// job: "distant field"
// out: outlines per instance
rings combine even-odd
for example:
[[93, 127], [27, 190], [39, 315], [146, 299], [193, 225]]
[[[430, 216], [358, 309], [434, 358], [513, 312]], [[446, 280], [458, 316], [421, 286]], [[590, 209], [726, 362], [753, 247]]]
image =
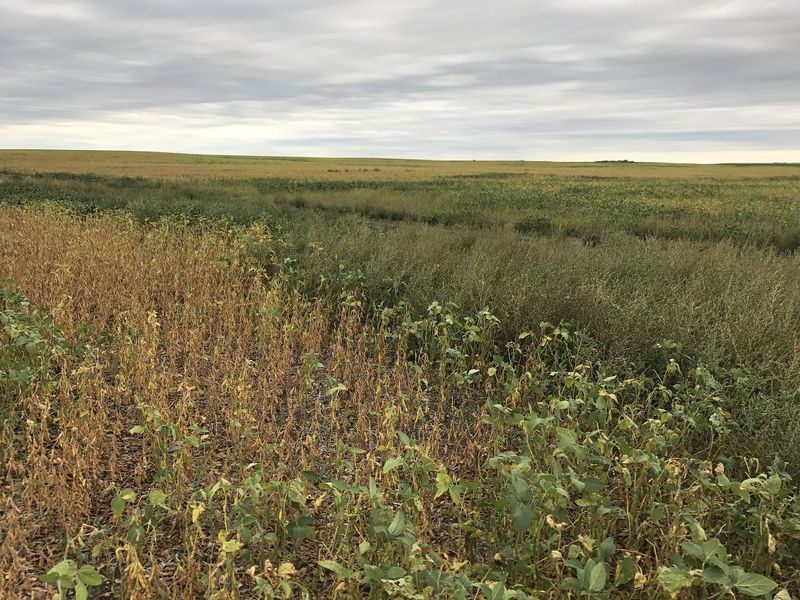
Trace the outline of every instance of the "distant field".
[[392, 159], [272, 157], [199, 155], [143, 152], [23, 150], [0, 150], [0, 168], [17, 171], [86, 173], [125, 176], [178, 178], [254, 178], [277, 177], [324, 179], [411, 180], [447, 176], [515, 174], [608, 177], [661, 178], [748, 178], [753, 177], [800, 176], [800, 165], [691, 165], [648, 163], [572, 163], [525, 161], [436, 161]]
[[800, 584], [800, 167], [417, 161], [227, 157], [141, 153], [0, 151], [0, 283], [0, 368], [0, 597], [51, 597], [57, 586], [88, 587], [98, 598], [422, 598], [495, 599], [796, 597]]

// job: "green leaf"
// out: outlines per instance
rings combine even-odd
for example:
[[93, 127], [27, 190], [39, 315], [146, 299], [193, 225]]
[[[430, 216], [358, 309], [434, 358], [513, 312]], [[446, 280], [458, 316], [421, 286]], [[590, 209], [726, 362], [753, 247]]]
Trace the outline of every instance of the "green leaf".
[[707, 540], [707, 536], [705, 531], [701, 525], [694, 519], [690, 519], [689, 526], [691, 534], [692, 540], [697, 543], [703, 542]]
[[129, 433], [134, 434], [143, 434], [145, 431], [145, 427], [142, 425], [136, 425], [129, 430]]
[[386, 579], [400, 579], [406, 575], [406, 570], [400, 567], [390, 567], [386, 573]]
[[149, 501], [152, 505], [164, 507], [164, 502], [166, 498], [166, 494], [162, 491], [157, 489], [152, 489], [149, 494]]
[[674, 594], [686, 587], [692, 585], [692, 577], [688, 569], [680, 567], [662, 567], [658, 574], [658, 579], [664, 589], [670, 593]]
[[777, 583], [767, 577], [753, 573], [746, 573], [736, 579], [734, 587], [743, 594], [751, 596], [761, 596], [770, 592], [777, 587]]
[[716, 538], [712, 538], [702, 544], [706, 559], [717, 556], [725, 560], [727, 559], [727, 551], [724, 545]]
[[659, 521], [666, 513], [666, 505], [660, 503], [654, 502], [649, 516], [649, 520], [655, 523]]
[[98, 586], [102, 584], [104, 579], [102, 575], [100, 575], [92, 565], [83, 565], [77, 572], [76, 574], [79, 580], [88, 586]]
[[594, 592], [598, 592], [603, 590], [606, 584], [607, 578], [606, 563], [600, 562], [595, 565], [590, 572], [589, 581], [589, 591]]
[[125, 500], [117, 496], [111, 502], [112, 513], [118, 518], [121, 517], [125, 507]]
[[777, 494], [780, 490], [782, 483], [780, 476], [777, 474], [773, 474], [764, 482], [764, 489], [772, 495]]
[[516, 503], [511, 510], [512, 524], [513, 527], [516, 532], [522, 532], [528, 529], [533, 519], [533, 513], [530, 504]]
[[448, 491], [452, 481], [450, 477], [444, 468], [440, 468], [436, 476], [436, 484], [437, 482], [436, 491], [434, 497], [435, 500]]
[[47, 573], [43, 575], [39, 576], [40, 581], [50, 584], [56, 584], [60, 577], [58, 573], [56, 573], [51, 570]]
[[88, 591], [85, 585], [81, 581], [77, 581], [75, 585], [75, 600], [87, 600], [88, 596]]
[[331, 571], [337, 575], [337, 578], [343, 581], [346, 580], [353, 575], [353, 572], [335, 561], [331, 560], [320, 560], [318, 562], [319, 566], [323, 568]]
[[606, 485], [602, 480], [592, 477], [588, 477], [583, 480], [584, 487], [583, 492], [586, 493], [593, 493], [598, 492], [604, 489]]
[[562, 581], [561, 586], [565, 590], [574, 592], [579, 593], [583, 590], [581, 590], [580, 582], [576, 578], [572, 577], [567, 577]]
[[638, 571], [637, 563], [632, 557], [625, 557], [618, 563], [615, 584], [617, 586], [621, 586], [633, 580], [633, 579]]
[[529, 483], [522, 477], [515, 473], [512, 476], [511, 486], [514, 499], [519, 503], [524, 503], [530, 500], [531, 496], [530, 487]]
[[385, 463], [383, 467], [383, 472], [388, 473], [402, 465], [404, 461], [403, 457], [393, 457], [388, 459]]
[[74, 575], [77, 570], [77, 566], [75, 561], [67, 559], [68, 560], [63, 560], [55, 565], [48, 573], [54, 573], [60, 576], [68, 577]]
[[690, 556], [699, 560], [703, 562], [706, 558], [706, 552], [702, 546], [693, 542], [685, 541], [681, 543], [681, 547], [686, 555]]
[[310, 482], [315, 483], [319, 482], [320, 478], [319, 474], [313, 471], [307, 470], [301, 472], [302, 476]]
[[489, 582], [488, 585], [483, 583], [473, 583], [472, 585], [480, 590], [487, 600], [502, 600], [507, 597], [505, 586], [502, 582]]
[[703, 582], [730, 587], [730, 579], [723, 569], [717, 566], [710, 566], [703, 570], [701, 575]]
[[388, 532], [392, 537], [396, 537], [400, 535], [405, 529], [405, 520], [403, 512], [399, 511], [395, 516], [388, 528]]
[[614, 553], [616, 549], [615, 545], [612, 538], [609, 537], [604, 539], [601, 543], [599, 547], [599, 554], [600, 558], [604, 561], [609, 559]]
[[464, 487], [460, 485], [454, 485], [449, 487], [448, 491], [452, 501], [455, 505], [462, 506], [462, 501], [461, 497]]
[[344, 384], [340, 383], [337, 384], [337, 385], [331, 388], [326, 392], [326, 396], [331, 396], [339, 393], [340, 392], [347, 391], [348, 389]]

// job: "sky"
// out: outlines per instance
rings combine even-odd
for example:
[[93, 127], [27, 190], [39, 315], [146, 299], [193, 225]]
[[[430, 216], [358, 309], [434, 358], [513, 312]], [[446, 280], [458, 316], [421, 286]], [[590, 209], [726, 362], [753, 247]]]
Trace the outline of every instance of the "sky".
[[618, 159], [690, 162], [800, 161], [800, 0], [293, 0], [284, 2], [231, 0], [0, 0], [0, 147], [141, 150], [231, 154], [313, 156], [364, 156], [464, 159], [591, 160]]

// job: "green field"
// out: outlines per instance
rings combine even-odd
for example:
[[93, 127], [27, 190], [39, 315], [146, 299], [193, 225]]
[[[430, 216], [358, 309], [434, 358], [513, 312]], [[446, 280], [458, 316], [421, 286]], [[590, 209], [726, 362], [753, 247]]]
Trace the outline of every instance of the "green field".
[[305, 159], [114, 153], [2, 151], [0, 155], [0, 280], [9, 279], [0, 298], [0, 391], [6, 510], [0, 520], [7, 584], [43, 595], [42, 575], [62, 557], [96, 567], [105, 593], [127, 597], [300, 597], [383, 598], [724, 597], [798, 593], [800, 502], [793, 477], [800, 476], [800, 165], [675, 165], [618, 163], [444, 162], [373, 159]]

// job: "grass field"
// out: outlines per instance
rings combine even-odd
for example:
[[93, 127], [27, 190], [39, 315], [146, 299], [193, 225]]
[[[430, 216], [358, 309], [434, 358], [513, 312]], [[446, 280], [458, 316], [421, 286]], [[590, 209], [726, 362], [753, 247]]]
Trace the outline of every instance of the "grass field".
[[52, 172], [89, 173], [118, 176], [166, 178], [233, 179], [262, 178], [301, 178], [345, 180], [360, 179], [384, 181], [410, 180], [471, 175], [512, 174], [652, 178], [752, 178], [796, 176], [800, 173], [800, 164], [704, 165], [661, 163], [572, 163], [537, 161], [439, 161], [403, 159], [224, 156], [136, 152], [32, 150], [0, 150], [0, 165], [9, 170], [27, 172]]
[[800, 586], [800, 390], [800, 166], [504, 163], [189, 156], [137, 153], [1, 151], [0, 161], [0, 310], [0, 454], [3, 458], [0, 521], [0, 597], [46, 597], [89, 589], [91, 597], [162, 598], [336, 597], [341, 598], [638, 598], [795, 597]]

